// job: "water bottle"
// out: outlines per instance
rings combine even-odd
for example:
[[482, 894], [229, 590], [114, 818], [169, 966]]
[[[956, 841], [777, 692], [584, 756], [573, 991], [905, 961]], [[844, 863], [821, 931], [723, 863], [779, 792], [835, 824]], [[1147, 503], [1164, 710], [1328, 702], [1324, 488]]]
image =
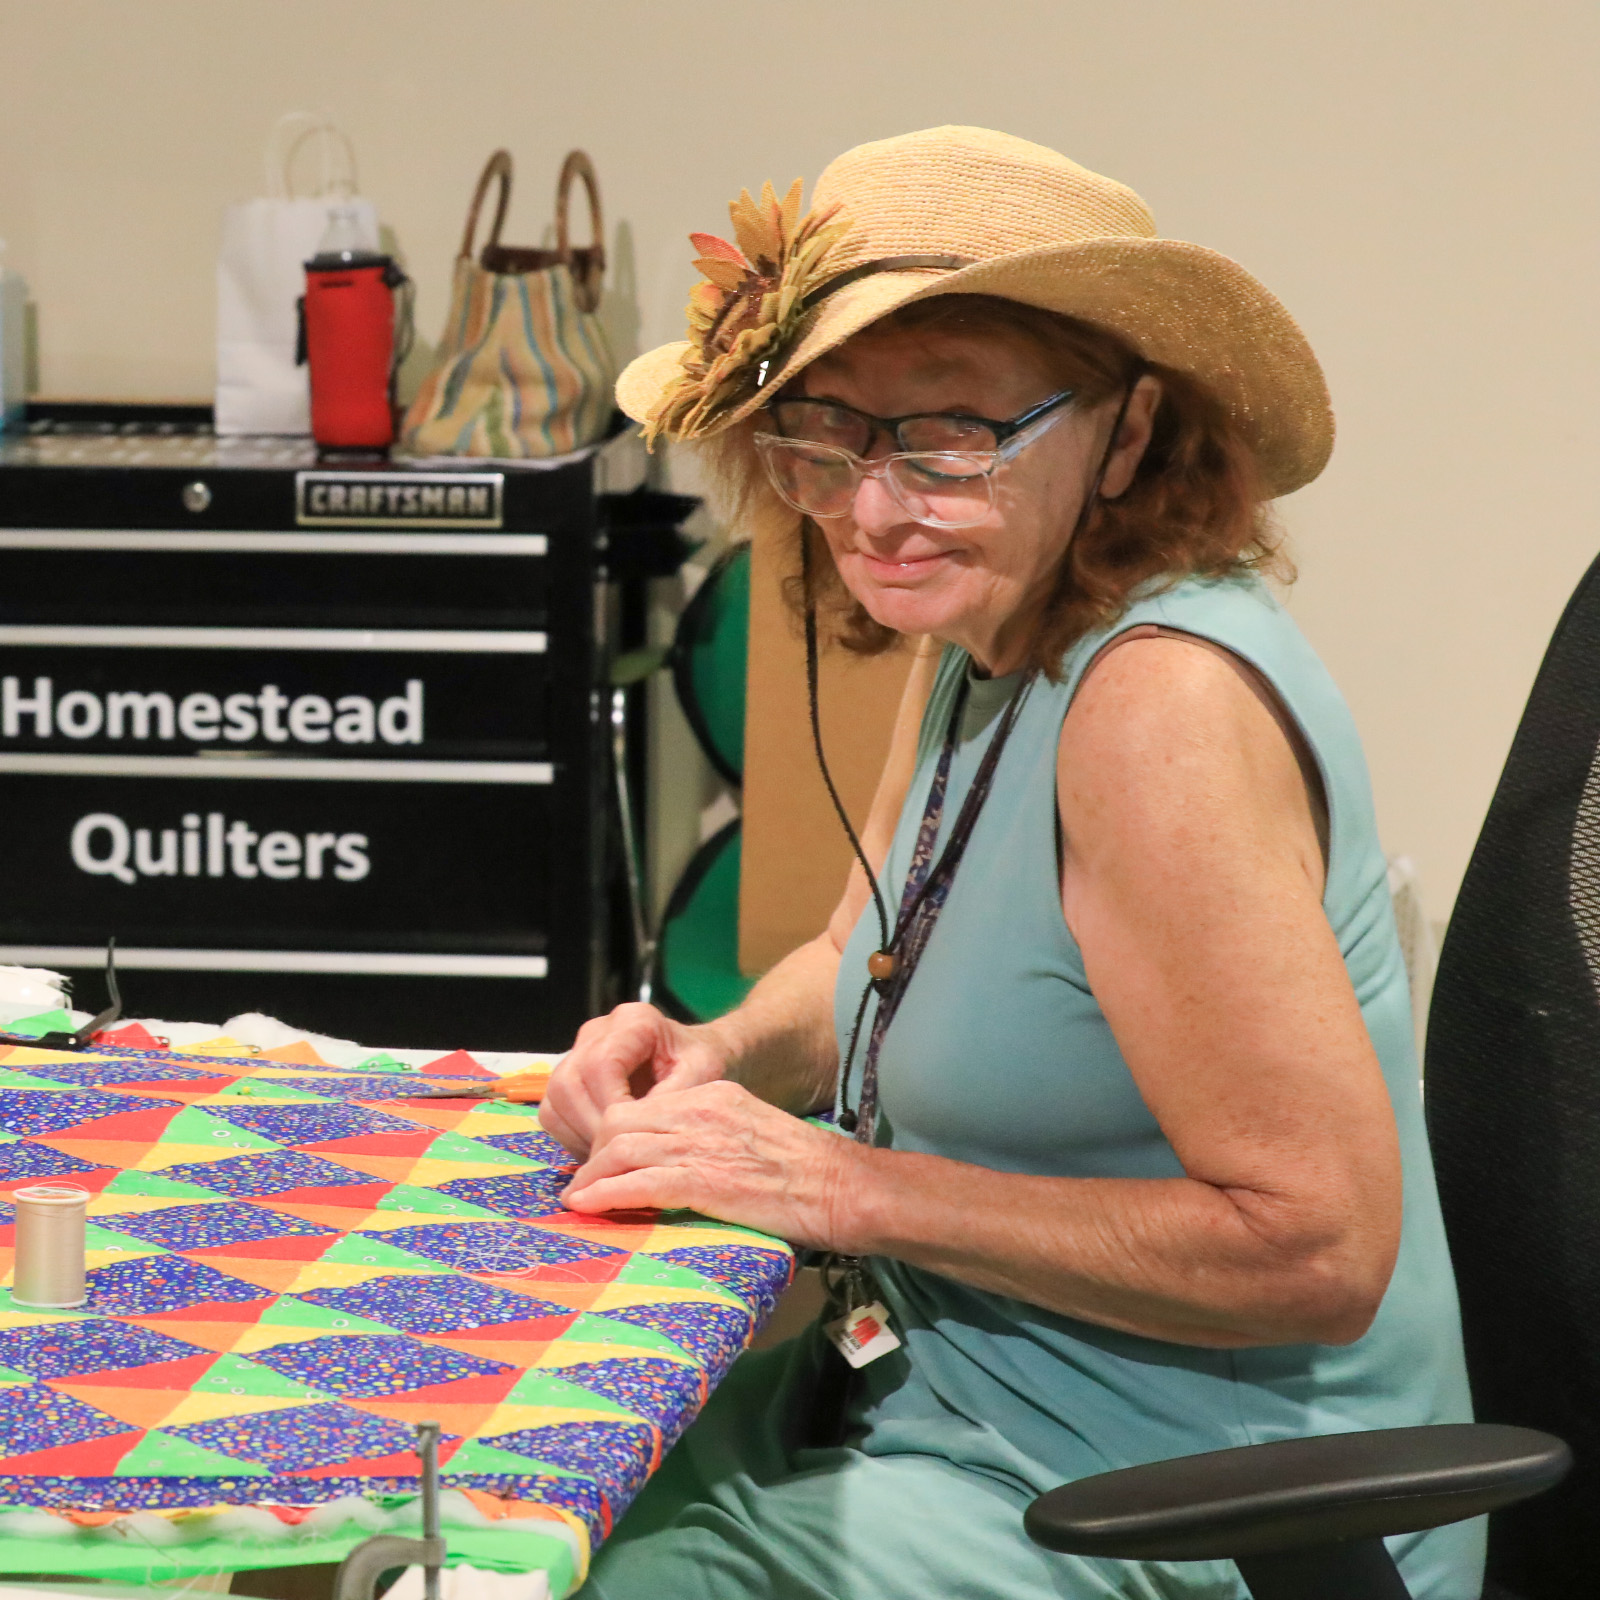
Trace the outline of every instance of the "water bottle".
[[0, 240], [0, 429], [21, 425], [25, 406], [26, 290], [22, 276], [4, 266], [5, 241]]
[[316, 255], [305, 263], [306, 292], [302, 305], [302, 358], [309, 364], [312, 434], [320, 448], [338, 450], [382, 450], [395, 436], [394, 375], [398, 362], [396, 351], [409, 324], [409, 280], [390, 256], [375, 249], [357, 206], [335, 203]]

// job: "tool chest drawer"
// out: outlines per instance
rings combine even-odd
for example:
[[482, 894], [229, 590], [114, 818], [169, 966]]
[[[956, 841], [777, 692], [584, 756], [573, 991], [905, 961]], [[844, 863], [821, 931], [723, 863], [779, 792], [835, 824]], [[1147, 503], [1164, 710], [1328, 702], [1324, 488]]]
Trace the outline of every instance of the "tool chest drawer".
[[378, 462], [331, 465], [295, 441], [218, 441], [185, 425], [154, 432], [137, 417], [98, 427], [43, 425], [0, 446], [0, 959], [73, 971], [84, 1003], [97, 1002], [105, 941], [113, 936], [129, 1006], [146, 1015], [218, 1016], [255, 1008], [322, 1032], [446, 1047], [563, 1048], [584, 1019], [613, 998], [608, 754], [598, 717], [607, 609], [592, 457], [548, 470], [411, 470]]

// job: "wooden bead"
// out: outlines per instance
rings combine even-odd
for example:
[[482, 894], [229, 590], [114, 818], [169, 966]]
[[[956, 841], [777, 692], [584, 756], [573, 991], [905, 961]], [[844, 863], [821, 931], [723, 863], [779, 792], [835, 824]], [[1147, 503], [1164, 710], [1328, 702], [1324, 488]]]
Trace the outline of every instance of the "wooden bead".
[[885, 981], [893, 977], [898, 965], [896, 956], [889, 951], [879, 950], [870, 955], [867, 962], [868, 974], [876, 981]]

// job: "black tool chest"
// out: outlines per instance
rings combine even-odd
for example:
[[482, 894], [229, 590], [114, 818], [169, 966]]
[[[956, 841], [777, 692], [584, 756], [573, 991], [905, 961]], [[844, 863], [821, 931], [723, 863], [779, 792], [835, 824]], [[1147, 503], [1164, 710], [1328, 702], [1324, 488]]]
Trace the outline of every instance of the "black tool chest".
[[308, 442], [211, 438], [200, 412], [59, 408], [0, 440], [0, 960], [67, 970], [92, 1010], [110, 935], [129, 1008], [140, 1015], [216, 1019], [251, 1008], [318, 1031], [379, 1042], [514, 1049], [563, 1049], [581, 1021], [616, 998], [615, 869], [604, 679], [618, 607], [608, 580], [594, 456], [548, 470], [407, 467], [319, 460]]

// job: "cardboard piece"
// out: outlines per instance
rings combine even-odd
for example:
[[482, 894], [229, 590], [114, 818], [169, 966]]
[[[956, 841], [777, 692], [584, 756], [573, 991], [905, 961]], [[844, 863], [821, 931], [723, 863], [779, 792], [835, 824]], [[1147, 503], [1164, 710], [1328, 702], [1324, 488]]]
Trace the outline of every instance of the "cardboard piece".
[[[817, 767], [808, 719], [803, 633], [782, 600], [782, 557], [767, 540], [753, 544], [742, 810], [739, 963], [746, 975], [763, 973], [785, 955], [823, 930], [842, 893], [852, 854]], [[822, 654], [819, 701], [824, 744], [831, 772], [854, 826], [864, 826], [888, 749], [895, 717], [914, 654], [910, 641], [883, 656], [863, 657], [835, 648]]]

